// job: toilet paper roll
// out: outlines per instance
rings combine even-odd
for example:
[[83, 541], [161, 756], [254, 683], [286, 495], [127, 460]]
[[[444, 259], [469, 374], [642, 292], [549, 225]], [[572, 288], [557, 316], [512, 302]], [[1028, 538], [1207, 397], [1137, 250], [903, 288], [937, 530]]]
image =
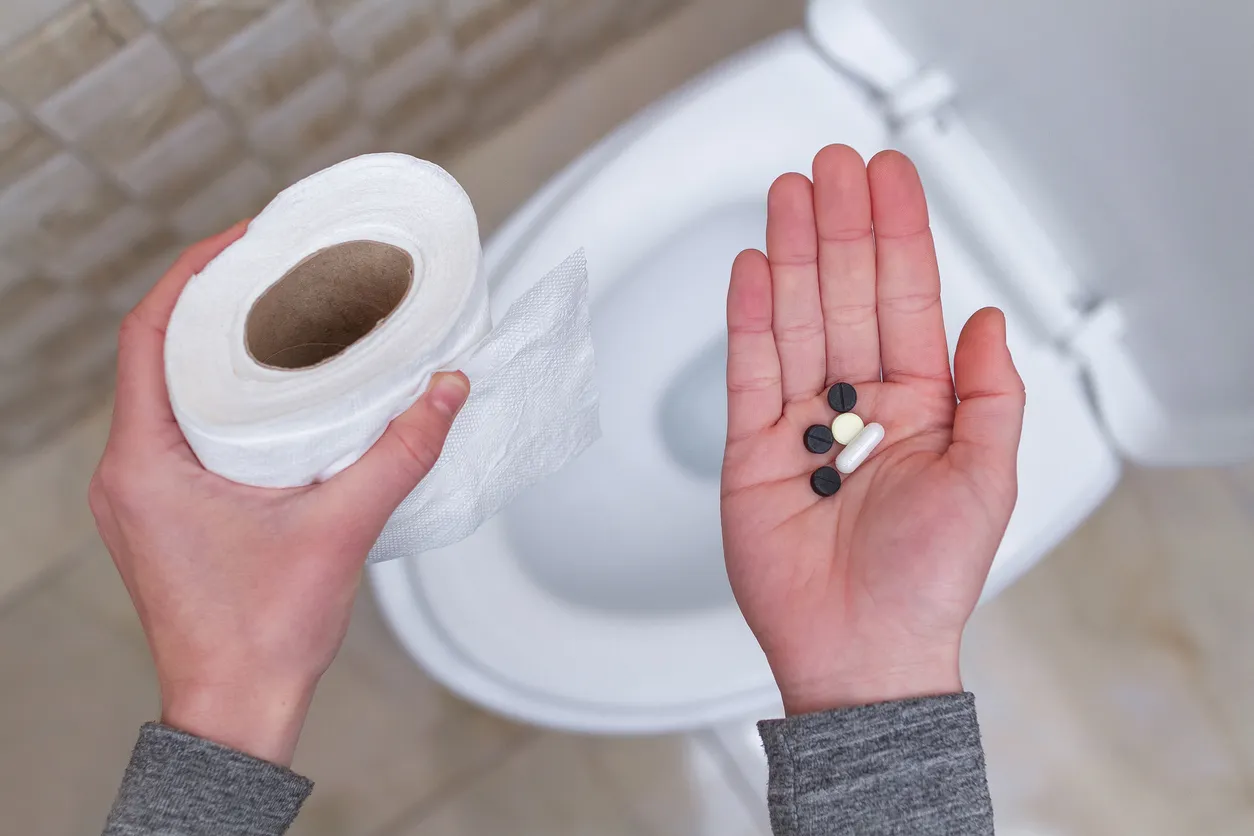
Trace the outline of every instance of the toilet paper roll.
[[471, 379], [471, 393], [433, 470], [399, 508], [371, 554], [371, 560], [386, 560], [451, 544], [467, 536], [522, 489], [567, 463], [599, 435], [585, 261], [579, 252], [523, 293], [493, 329], [473, 206], [455, 179], [434, 164], [396, 153], [356, 157], [315, 174], [281, 192], [252, 222], [247, 231], [187, 284], [172, 314], [165, 342], [166, 375], [172, 408], [190, 446], [207, 469], [238, 482], [263, 487], [293, 487], [328, 479], [357, 460], [381, 435], [389, 422], [416, 401], [435, 371], [461, 369]]

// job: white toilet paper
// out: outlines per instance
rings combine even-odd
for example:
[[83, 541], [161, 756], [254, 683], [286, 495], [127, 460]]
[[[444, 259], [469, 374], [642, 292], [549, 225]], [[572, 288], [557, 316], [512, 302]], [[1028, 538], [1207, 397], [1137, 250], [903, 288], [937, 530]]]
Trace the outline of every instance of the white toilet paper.
[[434, 371], [460, 369], [471, 379], [471, 394], [434, 469], [395, 513], [370, 557], [380, 561], [445, 546], [466, 537], [525, 487], [564, 465], [599, 435], [585, 261], [578, 252], [518, 299], [493, 330], [473, 207], [458, 183], [438, 166], [400, 154], [373, 154], [339, 163], [284, 190], [253, 220], [247, 232], [190, 281], [176, 305], [166, 335], [166, 373], [172, 408], [185, 436], [204, 467], [237, 482], [266, 487], [290, 487], [325, 480], [357, 460], [426, 387]]

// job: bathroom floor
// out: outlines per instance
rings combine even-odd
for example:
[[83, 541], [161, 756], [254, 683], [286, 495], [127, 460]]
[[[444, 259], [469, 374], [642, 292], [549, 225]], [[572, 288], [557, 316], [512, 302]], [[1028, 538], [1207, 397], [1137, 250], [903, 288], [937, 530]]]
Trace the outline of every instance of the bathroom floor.
[[[978, 695], [1000, 835], [1254, 833], [1254, 656], [1245, 647], [1254, 627], [1248, 592], [1254, 585], [1254, 465], [1230, 469], [1167, 471], [1131, 469], [1107, 504], [1035, 571], [976, 615], [967, 640], [966, 683]], [[318, 783], [295, 833], [415, 836], [500, 833], [748, 836], [768, 833], [763, 796], [765, 773], [750, 719], [700, 734], [622, 740], [579, 737], [521, 727], [464, 705], [427, 679], [395, 645], [367, 596], [361, 596], [345, 648], [320, 689], [294, 766]], [[155, 687], [142, 633], [86, 510], [85, 489], [108, 429], [108, 407], [101, 407], [57, 442], [0, 472], [0, 800], [7, 832], [37, 835], [93, 833], [101, 826], [139, 724], [156, 713]], [[487, 230], [594, 138], [683, 79], [762, 36], [800, 21], [800, 1], [700, 0], [574, 80], [498, 135], [450, 166], [470, 191]]]

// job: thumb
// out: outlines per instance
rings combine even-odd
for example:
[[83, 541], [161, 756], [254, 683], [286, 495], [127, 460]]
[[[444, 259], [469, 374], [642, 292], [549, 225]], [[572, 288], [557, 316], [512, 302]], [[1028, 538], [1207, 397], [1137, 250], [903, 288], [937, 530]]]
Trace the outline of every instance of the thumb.
[[988, 485], [991, 490], [1005, 492], [1008, 485], [1013, 492], [1025, 401], [1025, 390], [1006, 343], [1006, 324], [1004, 314], [996, 308], [985, 308], [976, 312], [963, 327], [955, 352], [954, 365], [955, 390], [959, 401], [954, 420], [953, 442], [948, 455], [953, 464], [967, 472], [976, 485]]
[[329, 485], [346, 497], [346, 501], [372, 517], [377, 515], [377, 525], [382, 526], [394, 510], [428, 473], [436, 463], [454, 420], [468, 398], [471, 384], [462, 372], [442, 372], [434, 375], [425, 393], [406, 411], [393, 420], [383, 434], [360, 460], [330, 480]]

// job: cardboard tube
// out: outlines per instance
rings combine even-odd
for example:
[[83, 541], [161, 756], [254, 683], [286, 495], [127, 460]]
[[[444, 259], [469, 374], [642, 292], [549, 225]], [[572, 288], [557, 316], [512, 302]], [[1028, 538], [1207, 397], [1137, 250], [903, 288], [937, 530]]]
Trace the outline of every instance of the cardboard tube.
[[272, 368], [295, 370], [309, 368], [328, 361], [375, 329], [399, 306], [413, 284], [414, 264], [412, 256], [400, 247], [374, 241], [354, 240], [323, 248], [304, 259], [273, 284], [257, 300], [249, 312], [245, 326], [245, 344], [250, 356], [260, 364]]

